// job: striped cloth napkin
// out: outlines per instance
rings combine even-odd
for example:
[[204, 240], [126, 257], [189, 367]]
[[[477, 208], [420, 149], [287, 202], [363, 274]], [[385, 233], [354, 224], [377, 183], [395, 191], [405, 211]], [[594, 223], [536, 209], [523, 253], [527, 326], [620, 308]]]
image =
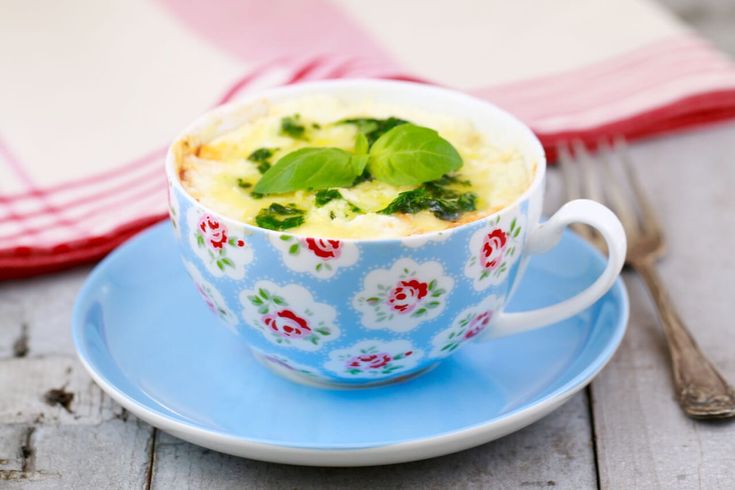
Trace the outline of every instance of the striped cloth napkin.
[[23, 0], [7, 0], [0, 18], [0, 59], [5, 67], [0, 85], [0, 279], [28, 276], [98, 259], [127, 238], [164, 217], [167, 209], [162, 159], [168, 142], [190, 121], [209, 108], [260, 88], [325, 78], [374, 77], [428, 81], [465, 90], [493, 102], [522, 118], [535, 130], [551, 154], [558, 142], [576, 137], [592, 145], [603, 137], [620, 134], [632, 139], [735, 117], [735, 64], [648, 0], [557, 0], [553, 2], [489, 0], [371, 0], [269, 0], [133, 0], [109, 3], [79, 0], [51, 3], [38, 10]]

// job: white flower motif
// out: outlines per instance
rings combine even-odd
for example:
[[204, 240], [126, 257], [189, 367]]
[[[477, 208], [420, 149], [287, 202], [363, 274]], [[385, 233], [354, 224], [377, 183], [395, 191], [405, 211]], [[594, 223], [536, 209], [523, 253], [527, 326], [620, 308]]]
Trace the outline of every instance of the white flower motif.
[[330, 360], [323, 364], [325, 368], [345, 378], [379, 378], [386, 377], [414, 368], [423, 355], [422, 351], [413, 348], [409, 341], [401, 340], [386, 342], [379, 340], [364, 340], [348, 348], [330, 351]]
[[503, 282], [513, 266], [521, 255], [521, 250], [525, 237], [525, 218], [519, 214], [510, 214], [502, 217], [498, 215], [486, 221], [480, 229], [473, 234], [469, 242], [469, 249], [470, 255], [466, 263], [464, 272], [466, 276], [473, 280], [475, 290], [480, 291]]
[[216, 217], [205, 213], [193, 206], [187, 213], [187, 222], [189, 230], [189, 241], [193, 250], [206, 266], [208, 271], [216, 277], [227, 276], [233, 279], [239, 279], [244, 277], [245, 268], [253, 260], [253, 249], [244, 238], [248, 234], [243, 230], [231, 229]]
[[413, 236], [406, 237], [401, 240], [401, 244], [406, 247], [411, 248], [419, 248], [425, 245], [430, 242], [442, 242], [448, 239], [451, 235], [451, 231], [441, 231], [421, 236], [411, 237]]
[[269, 353], [250, 347], [256, 357], [266, 364], [270, 364], [277, 369], [284, 369], [299, 374], [315, 378], [321, 377], [320, 371], [308, 366], [296, 362], [289, 358], [279, 354]]
[[454, 320], [451, 326], [447, 329], [437, 334], [432, 340], [433, 348], [430, 354], [431, 358], [441, 358], [449, 355], [463, 344], [473, 339], [490, 325], [493, 318], [497, 311], [503, 306], [504, 302], [503, 298], [494, 295], [490, 295], [481, 302], [462, 311]]
[[281, 254], [284, 264], [293, 271], [308, 273], [320, 279], [327, 279], [333, 277], [340, 268], [352, 266], [357, 262], [359, 255], [358, 247], [354, 244], [335, 239], [311, 238], [306, 238], [285, 234], [278, 235], [272, 234], [270, 238], [271, 243]]
[[230, 327], [234, 331], [238, 321], [236, 316], [228, 306], [222, 294], [209, 282], [205, 280], [198, 268], [189, 261], [184, 261], [185, 267], [195, 285], [197, 290], [204, 300], [210, 310], [214, 313]]
[[178, 239], [181, 235], [180, 214], [180, 205], [178, 199], [172, 185], [169, 185], [168, 190], [168, 196], [169, 210], [170, 220], [175, 234]]
[[258, 281], [252, 290], [243, 291], [239, 296], [243, 307], [242, 315], [248, 325], [258, 330], [270, 341], [277, 345], [294, 347], [305, 351], [314, 351], [320, 348], [322, 344], [335, 339], [340, 336], [340, 330], [335, 321], [337, 313], [332, 306], [314, 301], [310, 292], [301, 286], [294, 284], [281, 287], [269, 281]]
[[362, 322], [365, 327], [376, 329], [382, 328], [399, 332], [405, 332], [414, 328], [421, 322], [435, 318], [440, 314], [444, 307], [447, 295], [453, 287], [454, 281], [450, 276], [444, 275], [442, 265], [433, 261], [418, 264], [409, 258], [403, 258], [396, 261], [390, 269], [377, 269], [368, 273], [364, 281], [364, 289], [353, 298], [353, 307], [362, 313]]

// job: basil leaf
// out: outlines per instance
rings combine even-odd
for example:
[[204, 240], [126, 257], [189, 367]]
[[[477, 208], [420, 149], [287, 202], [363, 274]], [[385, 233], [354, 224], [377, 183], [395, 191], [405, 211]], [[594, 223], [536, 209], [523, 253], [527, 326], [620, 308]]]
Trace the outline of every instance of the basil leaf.
[[362, 174], [366, 167], [369, 161], [369, 156], [365, 154], [357, 154], [351, 156], [350, 163], [353, 173], [354, 173], [353, 180]]
[[365, 162], [353, 161], [352, 154], [337, 148], [303, 148], [287, 154], [276, 162], [262, 177], [254, 187], [255, 192], [265, 194], [287, 193], [303, 189], [317, 190], [333, 187], [349, 187], [364, 168]]
[[368, 140], [364, 134], [358, 133], [356, 137], [354, 153], [359, 155], [368, 154], [369, 144]]
[[439, 136], [437, 132], [431, 129], [410, 124], [401, 124], [388, 131], [376, 141], [370, 150], [370, 158], [367, 168], [371, 175], [377, 179], [393, 185], [415, 185], [438, 179], [445, 174], [459, 169], [462, 164], [462, 159], [454, 147], [447, 141]]

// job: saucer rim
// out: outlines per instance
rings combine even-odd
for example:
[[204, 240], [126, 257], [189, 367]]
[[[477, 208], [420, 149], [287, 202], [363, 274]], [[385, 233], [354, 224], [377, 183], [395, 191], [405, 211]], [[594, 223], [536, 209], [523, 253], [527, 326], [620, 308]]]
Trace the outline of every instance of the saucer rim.
[[[229, 454], [268, 462], [317, 466], [364, 466], [405, 462], [430, 458], [463, 450], [491, 441], [527, 426], [556, 409], [588, 384], [609, 362], [621, 343], [627, 328], [629, 317], [629, 295], [621, 277], [617, 278], [612, 288], [605, 295], [615, 292], [619, 295], [620, 313], [617, 317], [612, 334], [604, 347], [592, 361], [573, 378], [546, 395], [489, 420], [462, 428], [429, 436], [380, 445], [364, 446], [346, 445], [342, 447], [319, 445], [310, 446], [281, 444], [204, 428], [197, 424], [175, 419], [163, 412], [143, 404], [119, 389], [94, 366], [84, 343], [82, 299], [90, 294], [111, 263], [126, 252], [127, 247], [164, 227], [170, 227], [170, 223], [164, 222], [148, 228], [125, 242], [95, 266], [77, 295], [72, 314], [72, 336], [77, 355], [85, 369], [102, 390], [134, 415], [159, 429], [198, 445]], [[575, 233], [566, 229], [565, 234], [601, 262], [606, 260], [599, 251]]]

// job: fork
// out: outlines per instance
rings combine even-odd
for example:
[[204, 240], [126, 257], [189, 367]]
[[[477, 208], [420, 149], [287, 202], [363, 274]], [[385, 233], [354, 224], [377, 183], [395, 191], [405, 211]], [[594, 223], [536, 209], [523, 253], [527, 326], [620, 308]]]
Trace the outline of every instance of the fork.
[[[658, 220], [633, 170], [627, 146], [621, 137], [614, 141], [612, 149], [605, 140], [599, 144], [601, 161], [596, 162], [580, 141], [574, 141], [571, 147], [562, 144], [558, 148], [558, 155], [568, 199], [584, 197], [608, 204], [619, 217], [624, 227], [628, 240], [626, 263], [642, 277], [656, 304], [669, 348], [675, 386], [680, 406], [691, 417], [701, 419], [727, 418], [735, 416], [735, 392], [700, 349], [675, 308], [656, 270], [656, 262], [665, 254], [665, 239]], [[594, 231], [581, 225], [576, 225], [574, 230], [604, 251], [604, 243]]]

